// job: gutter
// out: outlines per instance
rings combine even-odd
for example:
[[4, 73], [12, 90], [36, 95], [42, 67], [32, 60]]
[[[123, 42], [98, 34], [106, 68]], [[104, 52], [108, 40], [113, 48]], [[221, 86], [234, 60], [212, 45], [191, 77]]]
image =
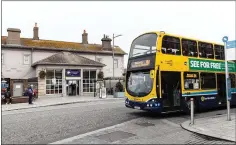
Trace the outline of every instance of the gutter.
[[[34, 47], [24, 46], [8, 45], [2, 44], [1, 47], [4, 48], [2, 47], [11, 48], [15, 48], [30, 49], [44, 50], [53, 51], [62, 51], [75, 52], [88, 53], [92, 54], [90, 53], [96, 54], [94, 53], [101, 54], [110, 54], [108, 55], [112, 54], [112, 52], [108, 52], [94, 51], [89, 51], [85, 50], [81, 51], [82, 50], [77, 50], [69, 48], [56, 48], [40, 47]], [[125, 53], [115, 53], [115, 55], [127, 55], [127, 53], [123, 52]]]

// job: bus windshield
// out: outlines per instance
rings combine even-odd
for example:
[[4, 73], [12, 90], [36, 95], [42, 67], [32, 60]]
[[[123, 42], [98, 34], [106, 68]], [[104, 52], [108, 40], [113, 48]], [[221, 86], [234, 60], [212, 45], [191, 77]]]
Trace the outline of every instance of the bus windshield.
[[156, 46], [157, 38], [157, 34], [153, 33], [147, 33], [149, 34], [145, 34], [140, 36], [134, 40], [131, 46], [129, 57], [130, 58], [138, 56], [152, 53], [156, 53]]
[[127, 90], [131, 95], [141, 97], [147, 95], [151, 92], [153, 85], [153, 79], [150, 78], [150, 70], [146, 71], [136, 72], [128, 72], [127, 75]]

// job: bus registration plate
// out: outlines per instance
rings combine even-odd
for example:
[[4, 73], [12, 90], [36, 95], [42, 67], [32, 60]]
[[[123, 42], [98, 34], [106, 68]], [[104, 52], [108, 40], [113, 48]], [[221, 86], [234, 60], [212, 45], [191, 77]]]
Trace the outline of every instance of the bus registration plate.
[[134, 106], [135, 109], [139, 109], [140, 111], [140, 107], [136, 106]]

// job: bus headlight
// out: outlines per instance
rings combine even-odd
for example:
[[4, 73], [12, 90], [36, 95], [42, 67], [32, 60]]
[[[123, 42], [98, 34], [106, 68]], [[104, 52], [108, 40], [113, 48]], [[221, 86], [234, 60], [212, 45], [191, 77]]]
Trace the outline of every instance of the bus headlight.
[[150, 104], [150, 107], [152, 107], [152, 104]]
[[147, 107], [149, 107], [149, 104], [147, 104]]

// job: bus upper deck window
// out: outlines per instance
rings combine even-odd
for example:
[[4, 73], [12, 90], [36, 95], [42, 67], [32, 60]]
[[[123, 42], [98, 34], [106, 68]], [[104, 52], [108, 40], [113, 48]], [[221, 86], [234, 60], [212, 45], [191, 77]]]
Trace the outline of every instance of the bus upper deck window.
[[198, 55], [197, 46], [197, 42], [192, 40], [182, 39], [182, 52], [184, 56], [188, 56], [197, 57]]
[[200, 43], [198, 43], [199, 45], [199, 56], [202, 58], [214, 58], [213, 45], [209, 43], [198, 42]]
[[215, 59], [225, 60], [224, 59], [224, 46], [220, 45], [214, 45], [215, 55]]
[[180, 52], [180, 39], [178, 38], [173, 37], [169, 36], [164, 36], [162, 42], [162, 53], [167, 54], [178, 55], [182, 54]]

